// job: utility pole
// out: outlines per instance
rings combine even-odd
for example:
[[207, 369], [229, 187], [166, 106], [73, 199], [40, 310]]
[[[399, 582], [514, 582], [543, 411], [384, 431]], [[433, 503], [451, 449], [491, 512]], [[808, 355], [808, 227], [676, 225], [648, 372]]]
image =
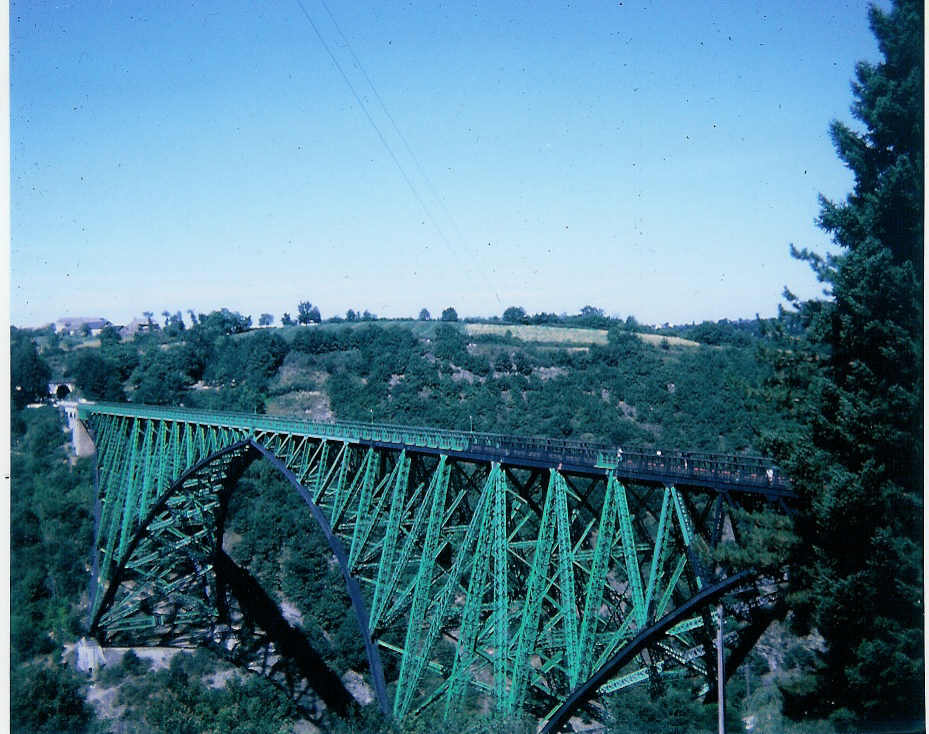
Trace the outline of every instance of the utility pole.
[[718, 614], [717, 649], [717, 676], [718, 698], [718, 734], [726, 734], [725, 717], [725, 678], [724, 659], [723, 636], [724, 617], [722, 604], [720, 603], [717, 610]]

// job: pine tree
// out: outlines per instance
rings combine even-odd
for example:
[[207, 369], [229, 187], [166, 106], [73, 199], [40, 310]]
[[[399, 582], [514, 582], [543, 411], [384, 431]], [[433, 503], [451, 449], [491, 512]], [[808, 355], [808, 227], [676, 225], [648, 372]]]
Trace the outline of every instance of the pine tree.
[[794, 717], [820, 716], [871, 721], [924, 717], [922, 529], [923, 519], [923, 361], [923, 4], [917, 0], [895, 0], [887, 13], [872, 6], [869, 17], [883, 57], [881, 64], [857, 64], [852, 113], [862, 124], [862, 133], [838, 121], [830, 126], [837, 153], [854, 174], [854, 189], [842, 204], [821, 197], [820, 225], [842, 249], [840, 255], [823, 257], [805, 250], [792, 253], [810, 264], [832, 298], [801, 302], [788, 293], [806, 332], [777, 357], [777, 396], [789, 419], [768, 444], [792, 480], [801, 501], [790, 559], [789, 601], [798, 630], [817, 629], [826, 641], [817, 668], [785, 689], [785, 712]]

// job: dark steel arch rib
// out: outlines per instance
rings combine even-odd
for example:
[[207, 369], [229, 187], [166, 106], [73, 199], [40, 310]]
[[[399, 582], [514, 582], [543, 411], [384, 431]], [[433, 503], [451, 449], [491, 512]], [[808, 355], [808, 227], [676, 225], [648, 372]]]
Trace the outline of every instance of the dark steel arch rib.
[[[149, 526], [164, 509], [167, 502], [187, 481], [194, 477], [204, 468], [218, 459], [246, 448], [251, 443], [248, 439], [237, 442], [217, 451], [194, 464], [179, 476], [165, 491], [151, 508], [143, 521], [136, 530], [128, 544], [124, 556], [115, 570], [110, 575], [110, 581], [90, 624], [89, 633], [95, 636], [102, 616], [112, 603], [122, 579], [127, 564], [146, 533]], [[90, 601], [92, 610], [100, 587], [96, 587]]]
[[575, 710], [595, 696], [598, 689], [656, 638], [691, 614], [695, 609], [712, 602], [741, 585], [751, 577], [751, 571], [743, 571], [733, 576], [706, 587], [689, 600], [643, 631], [609, 660], [585, 682], [577, 687], [546, 723], [540, 734], [555, 734]]
[[315, 521], [320, 528], [341, 570], [364, 643], [379, 708], [384, 715], [389, 712], [383, 668], [377, 648], [374, 644], [368, 627], [369, 615], [357, 581], [350, 573], [346, 552], [340, 541], [335, 535], [320, 508], [314, 503], [310, 494], [299, 482], [296, 477], [273, 453], [250, 437], [223, 448], [202, 459], [182, 473], [168, 488], [149, 511], [145, 519], [135, 532], [119, 565], [113, 575], [90, 626], [90, 634], [96, 634], [102, 616], [113, 602], [128, 562], [151, 523], [163, 510], [168, 500], [182, 488], [185, 483], [211, 464], [231, 453], [241, 452], [242, 459], [235, 472], [226, 479], [237, 479], [252, 462], [259, 457], [266, 460], [279, 470], [298, 492], [307, 504]]

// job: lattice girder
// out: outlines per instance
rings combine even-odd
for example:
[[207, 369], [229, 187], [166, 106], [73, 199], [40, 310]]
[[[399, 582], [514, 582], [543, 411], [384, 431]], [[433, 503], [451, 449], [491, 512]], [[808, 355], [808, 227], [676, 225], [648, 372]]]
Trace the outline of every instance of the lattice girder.
[[[82, 417], [96, 438], [100, 513], [95, 545], [100, 556], [92, 612], [96, 633], [107, 639], [195, 640], [208, 638], [225, 623], [210, 562], [222, 545], [221, 508], [243, 468], [262, 453], [273, 459], [318, 511], [318, 521], [341, 555], [345, 577], [360, 590], [356, 611], [368, 637], [382, 654], [398, 656], [397, 677], [391, 681], [394, 700], [380, 704], [400, 719], [434, 705], [450, 713], [470, 694], [490, 699], [498, 711], [547, 713], [634, 637], [703, 588], [705, 569], [712, 567], [704, 519], [717, 494], [692, 488], [621, 481], [613, 467], [582, 471], [553, 462], [486, 459], [472, 452], [460, 436], [432, 438], [423, 430], [288, 421], [136, 406], [88, 406]], [[693, 653], [708, 636], [708, 616], [698, 614], [674, 626], [601, 689], [604, 693], [646, 680], [649, 676], [714, 671]]]

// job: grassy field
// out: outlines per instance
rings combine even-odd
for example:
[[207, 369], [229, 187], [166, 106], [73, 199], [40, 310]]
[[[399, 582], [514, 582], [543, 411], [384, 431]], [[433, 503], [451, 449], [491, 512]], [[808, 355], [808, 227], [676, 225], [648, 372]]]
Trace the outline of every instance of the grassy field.
[[465, 325], [465, 330], [468, 335], [473, 336], [485, 335], [506, 336], [508, 332], [512, 337], [529, 342], [539, 342], [561, 344], [576, 344], [580, 345], [601, 344], [605, 345], [607, 341], [607, 331], [595, 329], [557, 327], [538, 325], [515, 325], [470, 323]]
[[[334, 330], [346, 327], [357, 329], [373, 325], [384, 327], [399, 326], [408, 328], [419, 338], [432, 338], [438, 326], [446, 323], [461, 329], [469, 336], [491, 335], [500, 337], [511, 336], [522, 341], [570, 347], [582, 347], [607, 344], [607, 330], [541, 325], [491, 324], [483, 323], [445, 322], [438, 320], [423, 321], [404, 319], [327, 323], [311, 326], [300, 326], [276, 327], [276, 331], [290, 343], [298, 331], [307, 328]], [[700, 343], [679, 337], [640, 333], [635, 335], [642, 341], [657, 346], [666, 339], [670, 346], [697, 347]], [[240, 338], [246, 335], [235, 335]]]
[[[590, 345], [594, 344], [603, 345], [607, 344], [607, 331], [599, 329], [557, 327], [538, 325], [469, 324], [465, 324], [466, 334], [474, 336], [490, 334], [503, 337], [509, 332], [512, 337], [528, 342], [539, 342], [557, 344]], [[696, 342], [678, 337], [649, 334], [637, 334], [638, 338], [647, 343], [658, 345], [665, 339], [672, 346], [680, 346], [695, 347], [700, 345]]]
[[699, 342], [675, 336], [664, 336], [656, 334], [641, 334], [637, 334], [638, 338], [647, 343], [658, 345], [665, 340], [672, 346], [695, 347], [701, 346]]

